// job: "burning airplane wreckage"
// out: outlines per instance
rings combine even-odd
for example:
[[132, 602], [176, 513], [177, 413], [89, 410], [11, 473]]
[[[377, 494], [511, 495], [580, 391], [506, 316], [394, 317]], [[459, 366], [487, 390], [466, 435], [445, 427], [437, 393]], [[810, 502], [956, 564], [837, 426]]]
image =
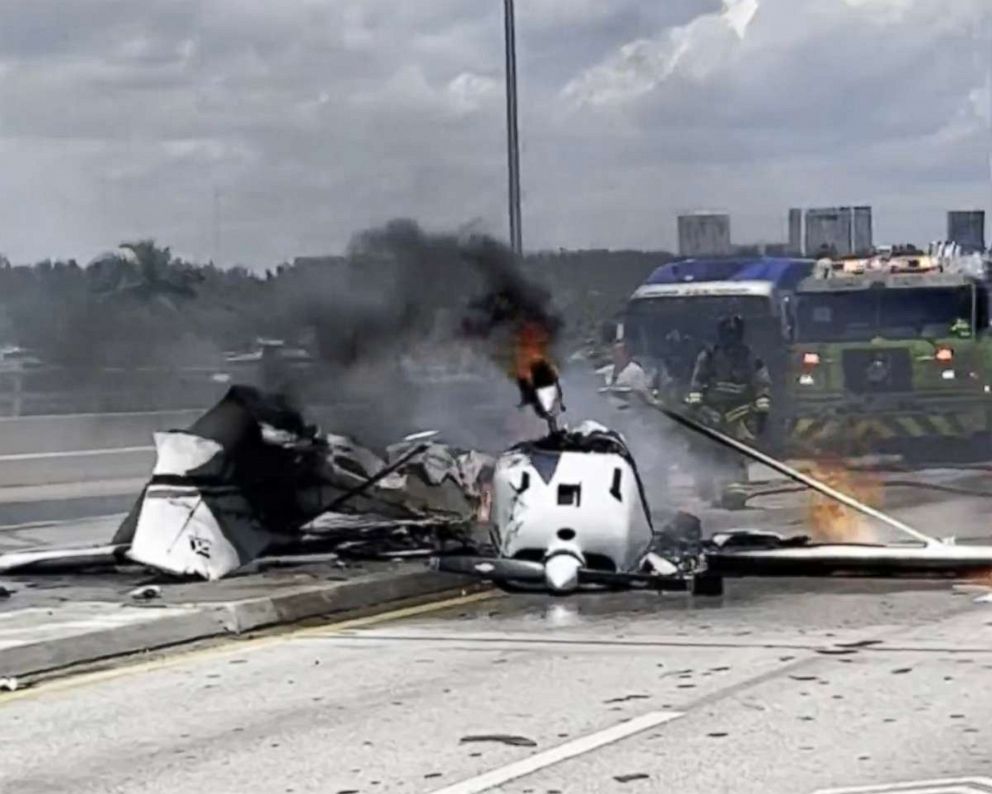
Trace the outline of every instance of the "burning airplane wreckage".
[[[856, 543], [815, 543], [805, 534], [787, 538], [772, 532], [753, 530], [723, 531], [705, 540], [698, 518], [680, 511], [663, 526], [656, 528], [637, 466], [622, 436], [594, 422], [583, 422], [573, 430], [559, 427], [562, 393], [553, 367], [546, 360], [534, 360], [529, 379], [520, 379], [522, 391], [539, 416], [549, 423], [547, 436], [518, 444], [499, 457], [493, 470], [491, 552], [483, 556], [460, 555], [438, 556], [432, 562], [437, 570], [471, 575], [512, 588], [535, 589], [562, 594], [590, 588], [644, 588], [721, 595], [724, 577], [772, 576], [989, 576], [992, 571], [992, 546], [957, 546], [931, 537], [786, 464], [643, 395], [637, 395], [677, 425], [773, 469], [848, 508], [868, 516], [909, 537], [909, 542], [892, 545]], [[605, 391], [622, 392], [633, 398], [630, 388], [611, 387]]]
[[0, 555], [0, 572], [12, 573], [47, 568], [83, 567], [103, 563], [133, 562], [172, 575], [218, 579], [241, 569], [263, 555], [305, 553], [331, 549], [341, 556], [389, 556], [432, 552], [463, 543], [463, 529], [477, 512], [491, 458], [473, 451], [456, 450], [433, 441], [434, 432], [414, 434], [386, 450], [385, 460], [343, 436], [321, 434], [281, 397], [246, 386], [232, 386], [222, 400], [187, 429], [155, 433], [157, 459], [150, 479], [108, 546], [19, 552]]
[[[342, 436], [322, 435], [280, 397], [237, 385], [188, 429], [156, 433], [157, 459], [152, 476], [108, 546], [0, 554], [0, 574], [133, 562], [169, 575], [215, 580], [241, 571], [262, 556], [332, 551], [343, 557], [429, 557], [434, 570], [477, 577], [511, 589], [535, 589], [560, 594], [586, 589], [642, 588], [718, 595], [727, 576], [987, 576], [992, 569], [992, 546], [956, 546], [930, 537], [777, 460], [660, 405], [653, 406], [672, 421], [762, 463], [840, 503], [908, 535], [911, 542], [898, 544], [814, 543], [807, 536], [787, 537], [760, 530], [728, 531], [705, 539], [698, 518], [682, 512], [657, 527], [636, 463], [622, 435], [590, 420], [571, 428], [561, 424], [562, 392], [555, 367], [538, 355], [518, 377], [523, 403], [548, 423], [547, 435], [517, 444], [495, 458], [438, 444], [432, 431], [412, 435], [387, 450], [384, 460]], [[489, 539], [479, 539], [480, 515], [489, 512]]]
[[[363, 237], [367, 249], [395, 265], [396, 287], [402, 310], [370, 324], [356, 321], [353, 336], [368, 326], [376, 330], [371, 347], [384, 356], [429, 323], [420, 315], [460, 317], [448, 334], [481, 343], [519, 387], [522, 403], [548, 424], [546, 434], [517, 444], [496, 457], [439, 444], [433, 431], [410, 435], [380, 456], [343, 436], [322, 434], [282, 397], [237, 385], [189, 428], [155, 434], [157, 458], [151, 477], [108, 545], [98, 547], [17, 552], [0, 555], [0, 574], [132, 563], [172, 575], [213, 580], [244, 571], [264, 556], [334, 551], [339, 557], [430, 557], [434, 569], [516, 587], [566, 593], [588, 588], [648, 588], [718, 595], [725, 577], [799, 575], [988, 576], [992, 568], [992, 546], [957, 546], [930, 537], [777, 460], [644, 396], [658, 416], [762, 464], [910, 537], [902, 544], [816, 543], [806, 536], [784, 537], [767, 531], [739, 530], [706, 537], [697, 517], [679, 512], [658, 526], [635, 460], [622, 435], [589, 420], [570, 427], [561, 422], [564, 395], [551, 352], [558, 324], [547, 295], [522, 278], [511, 256], [491, 240], [472, 245], [424, 236], [414, 225], [405, 224]], [[478, 295], [467, 307], [434, 304], [466, 294]], [[429, 266], [435, 276], [427, 293], [415, 292]], [[448, 280], [460, 289], [435, 290]]]

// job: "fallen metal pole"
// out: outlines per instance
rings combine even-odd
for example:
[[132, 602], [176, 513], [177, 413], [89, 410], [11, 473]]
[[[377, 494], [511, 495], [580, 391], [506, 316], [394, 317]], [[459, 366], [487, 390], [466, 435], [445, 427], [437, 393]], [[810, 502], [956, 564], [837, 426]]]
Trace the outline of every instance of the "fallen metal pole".
[[759, 576], [923, 576], [988, 576], [992, 568], [992, 546], [957, 546], [937, 543], [924, 546], [895, 546], [844, 544], [828, 544], [768, 549], [719, 549], [708, 551], [706, 556], [709, 569], [716, 574], [736, 577]]
[[801, 483], [858, 512], [875, 519], [927, 545], [942, 545], [939, 541], [876, 509], [871, 507], [788, 465], [762, 452], [696, 420], [665, 407], [655, 401], [648, 401], [649, 404], [677, 423], [698, 434], [703, 435], [722, 445], [733, 449], [751, 459], [768, 466], [793, 480]]

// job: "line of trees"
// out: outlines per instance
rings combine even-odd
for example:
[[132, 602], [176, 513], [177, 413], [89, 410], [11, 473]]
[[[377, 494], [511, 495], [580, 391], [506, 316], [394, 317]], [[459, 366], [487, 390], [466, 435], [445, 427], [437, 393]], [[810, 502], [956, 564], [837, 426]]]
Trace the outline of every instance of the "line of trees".
[[[73, 261], [43, 261], [29, 266], [14, 266], [0, 256], [0, 343], [28, 348], [48, 364], [79, 370], [110, 367], [214, 365], [225, 351], [245, 350], [259, 337], [280, 338], [295, 344], [308, 344], [313, 330], [298, 307], [317, 292], [347, 289], [347, 279], [361, 278], [343, 257], [301, 259], [258, 274], [241, 267], [225, 268], [185, 261], [151, 239], [125, 243], [116, 250], [84, 267]], [[593, 333], [598, 321], [612, 313], [653, 268], [672, 258], [667, 252], [561, 251], [529, 255], [523, 265], [530, 275], [549, 286], [566, 321], [566, 333], [577, 340]]]

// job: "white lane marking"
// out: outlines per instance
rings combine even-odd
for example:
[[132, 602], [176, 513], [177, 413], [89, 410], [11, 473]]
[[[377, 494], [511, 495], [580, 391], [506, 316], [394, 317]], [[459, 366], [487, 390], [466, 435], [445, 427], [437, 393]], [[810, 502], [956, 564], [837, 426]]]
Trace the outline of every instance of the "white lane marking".
[[889, 792], [902, 792], [906, 794], [978, 794], [982, 792], [992, 791], [992, 778], [982, 777], [970, 777], [966, 778], [957, 778], [922, 780], [897, 783], [823, 789], [818, 790], [813, 794], [885, 794]]
[[146, 452], [154, 452], [155, 446], [136, 446], [88, 449], [49, 452], [0, 454], [0, 462], [54, 459], [56, 458], [73, 457], [103, 456], [127, 453]]
[[476, 794], [623, 739], [683, 716], [685, 712], [667, 711], [655, 711], [565, 743], [545, 751], [536, 753], [529, 757], [435, 791], [429, 794]]

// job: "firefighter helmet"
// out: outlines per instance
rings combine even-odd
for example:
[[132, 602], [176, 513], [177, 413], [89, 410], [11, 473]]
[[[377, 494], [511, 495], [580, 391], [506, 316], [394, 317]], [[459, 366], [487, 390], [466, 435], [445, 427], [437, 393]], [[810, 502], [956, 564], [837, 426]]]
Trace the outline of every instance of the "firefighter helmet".
[[726, 345], [737, 344], [743, 341], [744, 337], [744, 323], [743, 318], [739, 315], [734, 315], [721, 318], [717, 327], [717, 340], [720, 345]]

